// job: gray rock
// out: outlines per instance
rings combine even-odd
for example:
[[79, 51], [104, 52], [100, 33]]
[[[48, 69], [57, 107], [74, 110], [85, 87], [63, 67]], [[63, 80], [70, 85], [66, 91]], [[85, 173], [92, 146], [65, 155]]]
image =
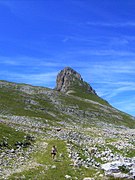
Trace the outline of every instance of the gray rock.
[[65, 175], [65, 178], [67, 179], [71, 179], [73, 178], [69, 175]]
[[57, 76], [57, 80], [56, 81], [57, 85], [55, 89], [58, 91], [65, 92], [70, 92], [68, 91], [72, 92], [72, 86], [74, 83], [79, 85], [77, 86], [82, 88], [83, 86], [86, 92], [87, 93], [91, 93], [96, 94], [95, 90], [93, 90], [91, 86], [88, 83], [84, 82], [80, 74], [76, 72], [76, 71], [69, 67], [64, 68]]
[[54, 165], [50, 167], [52, 168], [50, 169], [56, 169], [56, 166]]

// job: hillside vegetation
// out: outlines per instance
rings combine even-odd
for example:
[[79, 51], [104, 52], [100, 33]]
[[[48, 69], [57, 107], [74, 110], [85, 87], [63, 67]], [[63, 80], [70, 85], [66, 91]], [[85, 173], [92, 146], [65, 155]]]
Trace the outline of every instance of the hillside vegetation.
[[[101, 179], [118, 179], [127, 178], [132, 179], [134, 175], [135, 141], [135, 118], [114, 108], [106, 101], [99, 97], [91, 87], [87, 83], [82, 80], [81, 76], [68, 68], [68, 72], [64, 73], [64, 78], [61, 71], [61, 76], [67, 81], [61, 83], [58, 90], [54, 90], [42, 87], [13, 83], [4, 81], [0, 81], [0, 133], [1, 131], [0, 140], [0, 179], [42, 179], [53, 180], [76, 179], [81, 180], [86, 178]], [[58, 149], [56, 160], [52, 160], [50, 153], [52, 145], [56, 145]], [[112, 170], [110, 165], [106, 163], [112, 163], [115, 170]], [[69, 85], [67, 87], [63, 86], [64, 83]], [[106, 166], [111, 168], [106, 171]], [[58, 82], [60, 82], [61, 78], [58, 78]], [[66, 73], [69, 77], [65, 77]]]

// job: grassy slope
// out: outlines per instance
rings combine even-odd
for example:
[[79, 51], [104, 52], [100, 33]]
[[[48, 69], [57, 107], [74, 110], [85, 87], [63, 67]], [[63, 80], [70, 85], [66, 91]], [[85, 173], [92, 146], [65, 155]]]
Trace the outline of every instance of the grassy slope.
[[[0, 108], [1, 114], [11, 114], [21, 116], [35, 117], [39, 117], [44, 118], [50, 120], [50, 123], [59, 121], [61, 119], [67, 119], [67, 115], [60, 111], [51, 101], [48, 96], [42, 93], [36, 93], [39, 89], [46, 90], [46, 88], [36, 87], [25, 85], [32, 89], [35, 93], [30, 94], [20, 91], [20, 88], [24, 86], [21, 84], [17, 84], [13, 85], [13, 83], [9, 83], [9, 85], [3, 86], [0, 90]], [[85, 99], [91, 100], [99, 103], [106, 106], [111, 107], [106, 101], [96, 95], [92, 94], [86, 93], [86, 90], [88, 85], [86, 82], [86, 86], [82, 87], [78, 86], [77, 81], [76, 84], [72, 85], [72, 89], [74, 88], [76, 91], [72, 94], [75, 96], [71, 96], [67, 95], [57, 92], [57, 97], [64, 106], [66, 107], [70, 106], [74, 107], [78, 106], [79, 110], [87, 111], [95, 113], [97, 113], [96, 118], [100, 121], [111, 123], [118, 125], [124, 125], [134, 129], [135, 125], [135, 121], [131, 119], [128, 115], [121, 112], [114, 112], [116, 113], [114, 114], [122, 117], [122, 119], [116, 119], [118, 118], [112, 116], [114, 113], [110, 110], [109, 114], [100, 109], [100, 107], [98, 104], [94, 104], [89, 102], [84, 102]], [[56, 115], [55, 120], [54, 117], [47, 112], [51, 112]], [[31, 101], [33, 101], [37, 104], [32, 104]], [[75, 98], [80, 96], [80, 99]], [[91, 120], [90, 118], [89, 123]]]
[[24, 136], [27, 135], [23, 132], [18, 131], [14, 131], [16, 130], [12, 128], [6, 125], [7, 124], [0, 123], [0, 143], [4, 142], [2, 141], [6, 141], [8, 142], [8, 146], [9, 148], [13, 148], [16, 146], [14, 146], [16, 141], [18, 141], [22, 142], [24, 140]]
[[[114, 111], [110, 109], [108, 109], [109, 111], [108, 113], [104, 112], [100, 107], [98, 104], [95, 104], [88, 102], [83, 101], [85, 100], [84, 98], [78, 99], [76, 97], [72, 96], [68, 96], [62, 95], [61, 98], [63, 102], [64, 105], [65, 103], [65, 106], [71, 106], [75, 107], [78, 106], [80, 110], [87, 111], [94, 113], [97, 113], [96, 117], [98, 120], [99, 121], [110, 123], [121, 126], [123, 126], [123, 125], [131, 128], [135, 128], [135, 120], [134, 120], [127, 114], [120, 111], [118, 111], [114, 113]], [[103, 103], [107, 103], [101, 101], [105, 101], [101, 99], [97, 96], [93, 94], [88, 94], [87, 96], [86, 94], [86, 99], [92, 100], [96, 102], [97, 102], [96, 99], [97, 98], [99, 103], [108, 106], [109, 108], [112, 106]], [[119, 116], [122, 118], [113, 117], [113, 115]], [[92, 119], [89, 119], [89, 122], [92, 122]], [[95, 119], [94, 121], [96, 121]]]
[[[36, 167], [31, 169], [27, 169], [20, 173], [14, 174], [8, 178], [11, 179], [20, 178], [25, 177], [26, 180], [29, 179], [36, 179], [43, 180], [41, 179], [54, 180], [65, 180], [65, 175], [67, 175], [71, 176], [74, 180], [76, 176], [79, 179], [77, 180], [81, 180], [85, 177], [92, 177], [96, 172], [97, 171], [93, 169], [79, 168], [72, 168], [74, 167], [69, 165], [72, 164], [72, 163], [68, 155], [65, 142], [60, 140], [50, 140], [46, 143], [48, 143], [47, 149], [44, 151], [39, 151], [33, 154], [32, 157], [33, 161], [40, 165]], [[52, 160], [51, 155], [50, 156], [51, 149], [54, 144], [56, 144], [58, 148], [58, 154], [56, 160]], [[62, 154], [62, 157], [59, 155]], [[55, 168], [52, 167], [55, 166]]]
[[96, 102], [98, 102], [104, 105], [109, 105], [109, 103], [98, 96], [94, 94], [87, 92], [89, 85], [88, 83], [84, 81], [85, 82], [83, 82], [75, 77], [74, 76], [75, 80], [74, 83], [73, 81], [69, 90], [73, 90], [74, 91], [70, 94], [76, 95], [74, 96], [80, 97], [86, 99], [92, 100]]
[[[47, 149], [45, 150], [41, 148], [41, 151], [36, 152], [32, 154], [31, 159], [38, 164], [36, 167], [30, 168], [26, 167], [21, 173], [14, 174], [8, 179], [17, 179], [21, 178], [30, 179], [35, 179], [60, 180], [58, 179], [65, 180], [65, 175], [69, 175], [73, 177], [74, 180], [76, 176], [81, 180], [85, 177], [93, 177], [96, 172], [94, 169], [89, 169], [83, 168], [77, 169], [70, 166], [71, 162], [67, 152], [66, 146], [66, 142], [59, 140], [50, 140], [46, 143], [48, 143]], [[0, 109], [3, 114], [11, 114], [23, 116], [36, 117], [40, 117], [49, 119], [51, 121], [55, 119], [47, 113], [48, 110], [54, 113], [59, 115], [58, 111], [48, 98], [46, 95], [40, 94], [28, 94], [17, 89], [13, 87], [8, 88], [6, 87], [0, 88]], [[80, 110], [94, 109], [92, 111], [99, 112], [99, 106], [83, 101], [83, 99], [88, 99], [93, 100], [105, 105], [109, 105], [108, 103], [97, 96], [91, 94], [81, 93], [80, 89], [74, 94], [82, 98], [82, 100], [77, 99], [70, 96], [59, 93], [57, 95], [63, 104], [67, 106], [78, 106]], [[3, 136], [9, 138], [9, 143], [12, 147], [16, 141], [22, 141], [24, 137], [25, 133], [21, 132], [18, 132], [4, 124], [0, 124], [0, 130], [1, 134], [0, 139], [3, 140]], [[121, 116], [123, 116], [124, 120], [119, 120], [120, 125], [126, 124], [124, 125], [130, 125], [132, 128], [135, 123], [128, 115], [119, 112]], [[50, 151], [53, 144], [56, 144], [58, 147], [58, 152], [57, 161], [52, 161], [50, 154]], [[109, 117], [108, 122], [112, 122], [114, 123], [119, 119]], [[29, 99], [37, 102], [37, 105], [32, 104], [27, 101]], [[103, 117], [97, 117], [101, 120], [106, 121]], [[39, 87], [31, 87], [37, 91]], [[65, 156], [63, 157], [58, 156], [62, 153]], [[30, 109], [26, 109], [26, 105], [30, 107]], [[131, 152], [130, 156], [134, 156], [133, 152]], [[57, 167], [52, 169], [53, 164]], [[63, 119], [68, 117], [63, 115]], [[44, 110], [39, 110], [40, 108], [44, 108]], [[44, 143], [44, 139], [40, 141]], [[20, 85], [17, 86], [20, 87]]]
[[[55, 111], [53, 104], [52, 104], [47, 100], [49, 99], [43, 99], [42, 95], [28, 94], [19, 90], [16, 89], [18, 88], [10, 87], [3, 87], [1, 88], [0, 89], [0, 110], [1, 114], [9, 115], [10, 114], [21, 116], [36, 117], [47, 118], [45, 119], [53, 120], [53, 117], [47, 113], [48, 109], [50, 111]], [[31, 104], [31, 101], [33, 101], [37, 103], [38, 104]], [[45, 96], [44, 94], [44, 98], [46, 98]], [[36, 86], [35, 89], [36, 91]], [[19, 85], [18, 86], [19, 88]]]

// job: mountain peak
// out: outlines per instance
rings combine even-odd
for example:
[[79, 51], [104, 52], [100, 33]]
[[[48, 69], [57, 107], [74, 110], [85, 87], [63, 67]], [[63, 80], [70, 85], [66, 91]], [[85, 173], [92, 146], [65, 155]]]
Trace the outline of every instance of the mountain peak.
[[78, 91], [76, 90], [81, 89], [83, 93], [86, 92], [84, 93], [89, 93], [96, 94], [95, 90], [87, 83], [84, 81], [83, 80], [83, 79], [80, 74], [70, 67], [65, 67], [64, 69], [59, 72], [61, 73], [58, 73], [56, 81], [56, 90], [61, 91], [59, 92], [64, 92], [66, 93], [70, 91]]

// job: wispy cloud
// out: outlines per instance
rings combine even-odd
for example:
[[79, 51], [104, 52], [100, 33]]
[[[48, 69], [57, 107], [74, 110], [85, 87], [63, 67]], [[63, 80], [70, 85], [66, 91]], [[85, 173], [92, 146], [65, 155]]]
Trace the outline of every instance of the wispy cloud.
[[108, 88], [108, 92], [104, 93], [103, 96], [105, 97], [109, 100], [110, 100], [115, 97], [121, 94], [122, 93], [129, 91], [132, 92], [130, 91], [135, 91], [135, 83], [131, 86], [129, 86], [125, 85], [127, 86], [122, 86], [118, 88], [115, 86], [113, 88], [109, 87], [109, 84], [107, 88]]
[[90, 63], [86, 63], [87, 65], [87, 67], [86, 67], [85, 63], [83, 68], [82, 66], [81, 73], [87, 82], [92, 83], [99, 95], [100, 96], [104, 97], [106, 99], [111, 100], [126, 92], [134, 92], [135, 90], [135, 80], [132, 78], [130, 77], [133, 77], [135, 73], [135, 62], [133, 61], [124, 62], [122, 61], [110, 61], [99, 62], [99, 60], [97, 64], [96, 62]]
[[[41, 66], [50, 67], [57, 67], [61, 66], [61, 63], [55, 61], [51, 58], [38, 58], [26, 56], [10, 57], [4, 57], [0, 56], [0, 64], [3, 64], [11, 66], [36, 66], [43, 67]], [[63, 65], [65, 64], [66, 66], [66, 63], [63, 63]]]
[[115, 23], [111, 22], [113, 23], [103, 22], [86, 22], [86, 25], [93, 26], [99, 26], [112, 27], [135, 27], [135, 22], [113, 22]]
[[0, 3], [1, 4], [7, 7], [11, 13], [15, 14], [17, 7], [17, 3], [18, 5], [17, 1], [12, 0], [14, 1], [5, 0], [1, 0]]
[[131, 98], [127, 100], [124, 99], [119, 101], [116, 101], [112, 104], [117, 108], [118, 108], [123, 111], [125, 112], [129, 112], [128, 113], [133, 115], [134, 117], [135, 115], [135, 110], [134, 112], [135, 108], [135, 104], [134, 101], [135, 103], [135, 98]]
[[19, 63], [18, 62], [14, 60], [10, 60], [10, 58], [0, 57], [0, 64], [11, 65], [16, 66], [14, 65], [19, 65]]
[[110, 49], [105, 50], [99, 49], [101, 50], [96, 50], [84, 49], [86, 50], [81, 50], [77, 53], [80, 54], [90, 55], [101, 56], [135, 56], [135, 52], [129, 51], [118, 50]]
[[50, 72], [39, 74], [29, 74], [17, 73], [5, 71], [1, 71], [3, 72], [0, 72], [1, 78], [3, 78], [3, 80], [13, 81], [21, 83], [26, 83], [34, 85], [40, 85], [53, 88], [54, 86], [55, 81], [56, 77], [56, 76], [58, 72]]
[[99, 73], [99, 74], [103, 74], [107, 75], [106, 74], [110, 75], [123, 74], [135, 74], [135, 62], [133, 61], [126, 61], [128, 62], [124, 61], [126, 62], [119, 61], [119, 63], [117, 60], [111, 61], [112, 60], [108, 61], [107, 61], [103, 63], [102, 62], [94, 65], [94, 67], [93, 67], [96, 74], [97, 69]]

